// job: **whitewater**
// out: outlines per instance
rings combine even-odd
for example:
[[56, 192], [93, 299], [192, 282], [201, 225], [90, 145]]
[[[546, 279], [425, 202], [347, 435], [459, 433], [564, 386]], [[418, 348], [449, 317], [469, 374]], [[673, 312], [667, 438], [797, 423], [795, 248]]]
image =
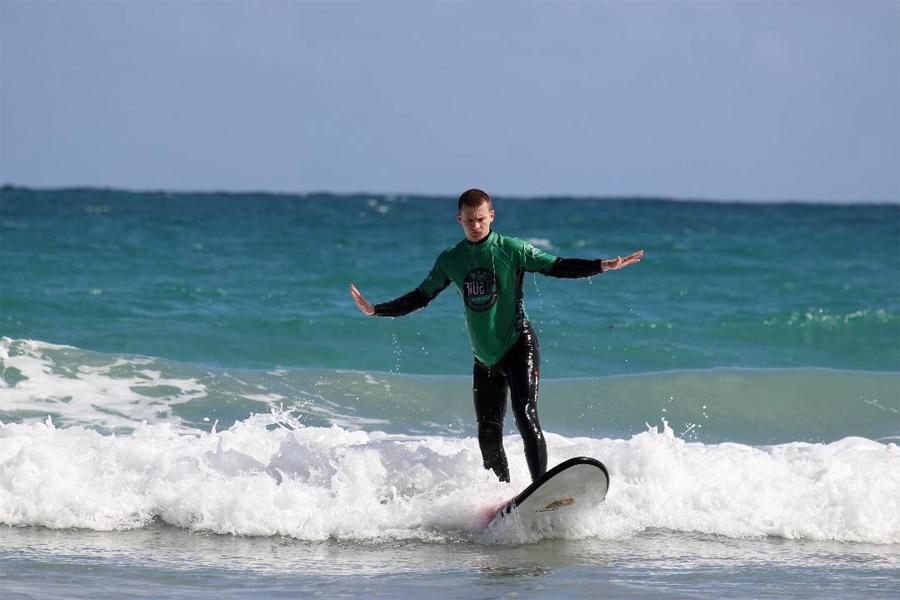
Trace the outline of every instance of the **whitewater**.
[[[50, 416], [23, 418], [0, 427], [0, 521], [9, 525], [116, 530], [139, 528], [160, 522], [189, 530], [238, 535], [287, 536], [301, 540], [456, 539], [479, 540], [479, 517], [485, 508], [507, 500], [529, 480], [519, 435], [506, 436], [513, 484], [502, 484], [481, 467], [477, 440], [464, 428], [464, 409], [444, 419], [461, 428], [455, 435], [391, 433], [391, 416], [403, 410], [370, 404], [371, 414], [359, 414], [366, 403], [354, 398], [357, 410], [351, 412], [329, 398], [345, 397], [345, 392], [324, 392], [323, 378], [311, 380], [298, 402], [242, 379], [250, 374], [219, 373], [207, 382], [163, 376], [148, 358], [111, 357], [67, 347], [5, 338], [0, 346], [4, 374], [18, 373], [15, 385], [2, 384], [6, 410], [18, 404], [20, 416], [63, 408], [61, 422], [104, 423], [112, 435], [81, 424], [59, 428]], [[769, 445], [688, 441], [702, 423], [688, 424], [679, 438], [668, 421], [681, 418], [677, 405], [666, 404], [654, 424], [644, 423], [644, 431], [621, 439], [547, 433], [550, 465], [574, 456], [600, 457], [609, 467], [613, 484], [603, 509], [568, 523], [549, 537], [616, 540], [654, 529], [745, 538], [762, 537], [889, 544], [900, 543], [900, 448], [895, 437], [877, 441], [853, 435], [825, 443], [795, 442]], [[194, 402], [208, 402], [210, 384], [218, 384], [224, 401], [268, 402], [268, 412], [249, 413], [220, 429], [214, 413], [188, 421], [170, 415]], [[434, 381], [408, 380], [367, 373], [339, 373], [348, 388], [371, 388], [394, 400], [391, 388], [406, 384], [404, 403], [425, 404], [415, 387], [440, 397]], [[86, 364], [64, 369], [51, 357], [78, 354]], [[561, 388], [544, 396], [578, 392], [577, 382], [559, 382]], [[897, 408], [880, 405], [870, 410], [897, 418]], [[285, 373], [265, 373], [262, 380], [280, 381]], [[528, 532], [514, 532], [514, 539], [536, 541]], [[899, 382], [891, 376], [881, 392], [887, 392]], [[229, 389], [221, 381], [242, 381], [242, 385]]]

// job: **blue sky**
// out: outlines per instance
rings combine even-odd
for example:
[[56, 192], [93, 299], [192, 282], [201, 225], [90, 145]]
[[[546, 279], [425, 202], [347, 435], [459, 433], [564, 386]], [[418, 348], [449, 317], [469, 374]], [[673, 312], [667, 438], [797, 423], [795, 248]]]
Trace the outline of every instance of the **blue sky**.
[[0, 179], [3, 183], [44, 187], [87, 185], [138, 189], [314, 191], [455, 194], [474, 185], [497, 195], [626, 195], [753, 200], [900, 201], [900, 1], [775, 1], [343, 2], [80, 1], [0, 0]]

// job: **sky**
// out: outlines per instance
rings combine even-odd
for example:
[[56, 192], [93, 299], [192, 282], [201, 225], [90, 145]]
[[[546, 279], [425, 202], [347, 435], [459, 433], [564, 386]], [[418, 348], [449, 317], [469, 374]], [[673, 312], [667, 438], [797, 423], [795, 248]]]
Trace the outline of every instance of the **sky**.
[[298, 1], [0, 0], [0, 183], [38, 187], [97, 186], [134, 189], [457, 194], [473, 186], [504, 196], [633, 196], [764, 201], [900, 202], [900, 0], [703, 0], [514, 2], [510, 1]]

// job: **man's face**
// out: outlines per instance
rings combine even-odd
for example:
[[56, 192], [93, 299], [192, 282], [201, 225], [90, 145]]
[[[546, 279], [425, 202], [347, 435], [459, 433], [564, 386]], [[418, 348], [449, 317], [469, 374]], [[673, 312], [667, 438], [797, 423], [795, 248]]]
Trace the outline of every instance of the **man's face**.
[[490, 226], [494, 219], [494, 211], [486, 201], [477, 207], [463, 206], [457, 214], [457, 219], [463, 229], [466, 239], [471, 242], [477, 242], [484, 238], [490, 231]]

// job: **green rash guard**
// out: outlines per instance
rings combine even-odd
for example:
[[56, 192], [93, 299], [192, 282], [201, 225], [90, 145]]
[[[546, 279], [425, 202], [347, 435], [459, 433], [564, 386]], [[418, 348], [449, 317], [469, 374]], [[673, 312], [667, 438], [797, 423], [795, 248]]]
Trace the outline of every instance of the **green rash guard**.
[[472, 349], [477, 359], [487, 366], [495, 365], [519, 338], [526, 315], [522, 300], [522, 285], [524, 272], [544, 272], [554, 265], [558, 258], [518, 238], [505, 236], [491, 231], [486, 238], [476, 243], [463, 240], [439, 255], [430, 273], [418, 288], [430, 301], [451, 283], [455, 284], [464, 301], [466, 323]]

